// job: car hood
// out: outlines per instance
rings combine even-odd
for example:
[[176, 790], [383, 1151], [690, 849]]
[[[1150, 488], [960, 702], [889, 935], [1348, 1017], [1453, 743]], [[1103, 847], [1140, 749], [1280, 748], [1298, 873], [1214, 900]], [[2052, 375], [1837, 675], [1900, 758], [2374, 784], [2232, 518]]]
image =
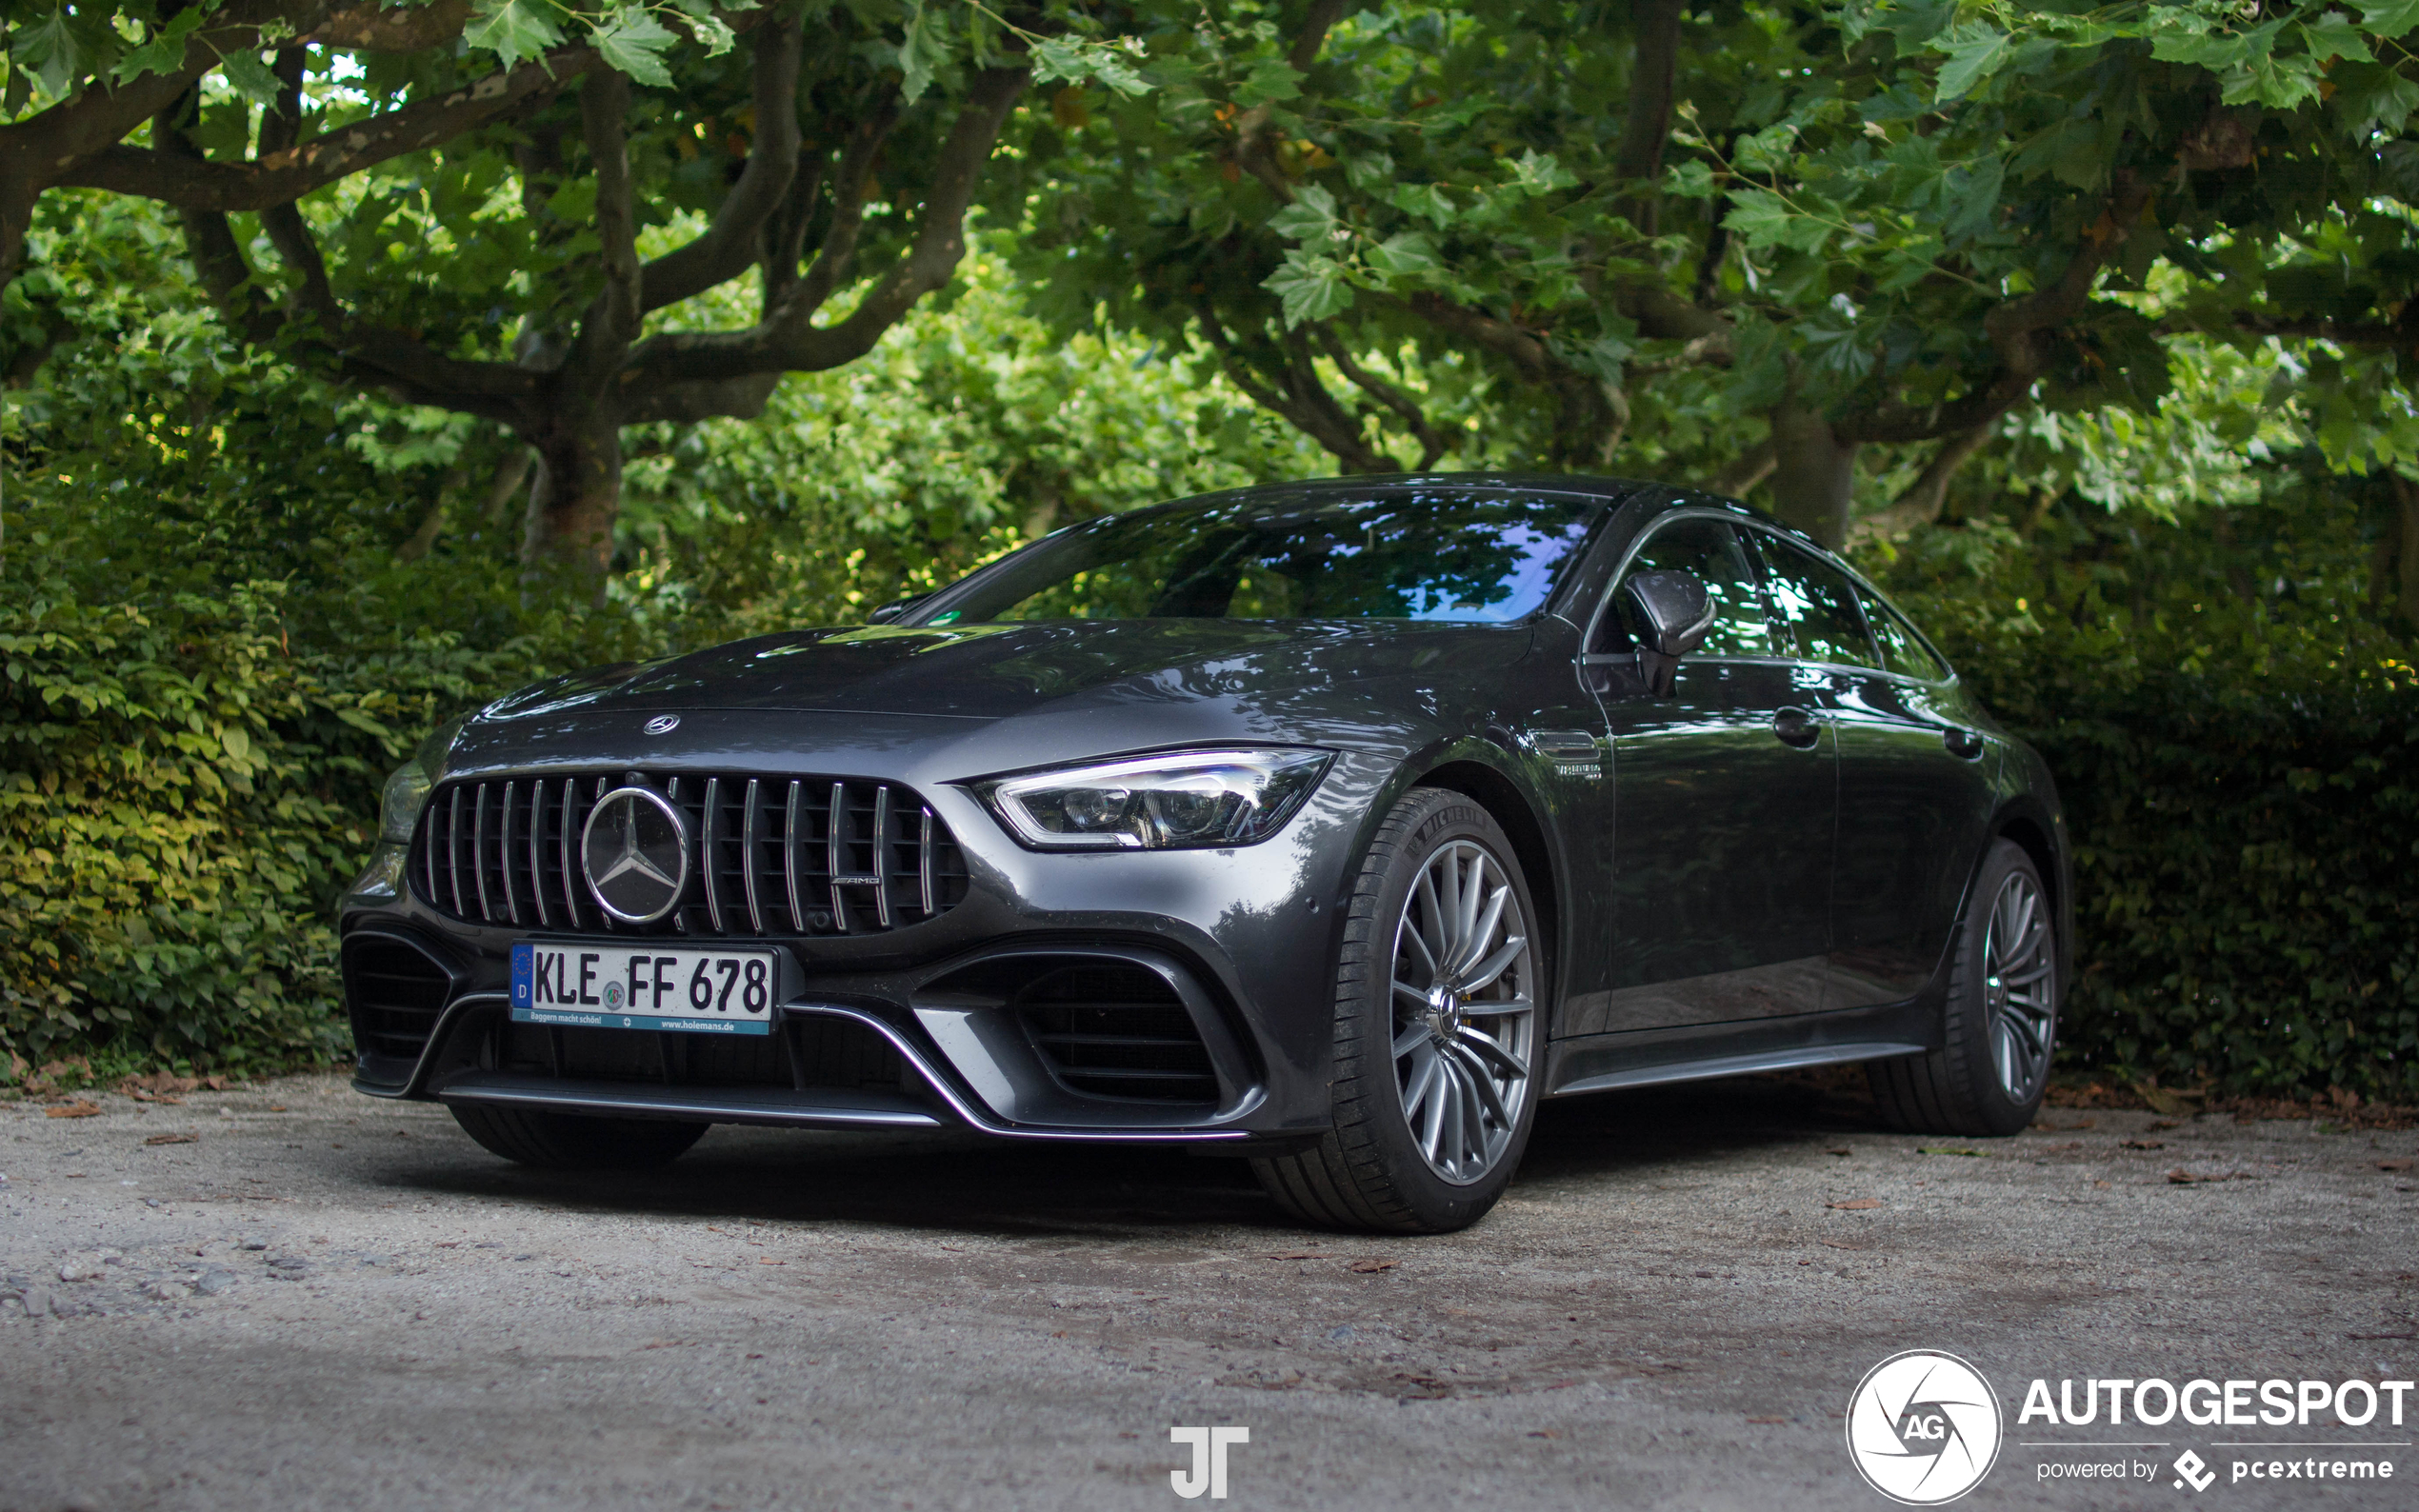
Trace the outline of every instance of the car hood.
[[668, 660], [596, 668], [532, 686], [487, 707], [480, 722], [582, 713], [776, 710], [1000, 719], [1052, 706], [1209, 702], [1248, 704], [1304, 687], [1334, 688], [1405, 678], [1463, 680], [1484, 664], [1507, 662], [1528, 648], [1526, 629], [1390, 621], [1285, 622], [1174, 620], [1028, 622], [940, 627], [870, 627], [787, 632], [740, 641]]

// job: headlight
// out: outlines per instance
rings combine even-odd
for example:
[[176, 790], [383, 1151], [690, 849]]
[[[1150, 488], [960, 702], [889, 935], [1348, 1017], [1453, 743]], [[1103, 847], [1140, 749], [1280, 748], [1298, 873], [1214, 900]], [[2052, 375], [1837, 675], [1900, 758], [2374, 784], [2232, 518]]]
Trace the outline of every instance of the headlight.
[[1332, 757], [1328, 751], [1296, 748], [1216, 750], [1145, 757], [1005, 779], [980, 785], [980, 790], [1021, 842], [1038, 848], [1068, 849], [1227, 847], [1255, 844], [1274, 834], [1309, 797]]
[[419, 816], [426, 806], [433, 785], [431, 776], [416, 757], [392, 773], [386, 784], [382, 803], [382, 841], [407, 845], [410, 840]]

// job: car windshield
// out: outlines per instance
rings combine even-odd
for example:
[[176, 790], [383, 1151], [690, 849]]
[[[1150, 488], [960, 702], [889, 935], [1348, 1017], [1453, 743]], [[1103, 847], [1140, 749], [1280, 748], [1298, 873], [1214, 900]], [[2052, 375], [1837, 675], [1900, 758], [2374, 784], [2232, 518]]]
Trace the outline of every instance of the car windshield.
[[1558, 574], [1581, 550], [1603, 501], [1583, 497], [1446, 488], [1409, 488], [1358, 495], [1329, 491], [1219, 500], [1110, 517], [1059, 533], [1010, 557], [941, 597], [910, 622], [931, 626], [995, 621], [1171, 618], [1290, 619], [1377, 619], [1489, 624], [1516, 621], [1543, 607]]

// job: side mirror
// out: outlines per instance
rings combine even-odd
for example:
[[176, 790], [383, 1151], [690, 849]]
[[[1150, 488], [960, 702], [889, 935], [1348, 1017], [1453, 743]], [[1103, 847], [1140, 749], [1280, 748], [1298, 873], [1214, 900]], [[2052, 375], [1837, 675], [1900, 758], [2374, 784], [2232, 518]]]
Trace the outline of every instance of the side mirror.
[[878, 607], [868, 617], [869, 624], [877, 626], [893, 623], [932, 595], [925, 594], [896, 600]]
[[1618, 609], [1636, 645], [1637, 675], [1658, 698], [1671, 694], [1678, 661], [1700, 647], [1716, 620], [1716, 607], [1705, 586], [1689, 572], [1660, 569], [1637, 575], [1624, 585]]

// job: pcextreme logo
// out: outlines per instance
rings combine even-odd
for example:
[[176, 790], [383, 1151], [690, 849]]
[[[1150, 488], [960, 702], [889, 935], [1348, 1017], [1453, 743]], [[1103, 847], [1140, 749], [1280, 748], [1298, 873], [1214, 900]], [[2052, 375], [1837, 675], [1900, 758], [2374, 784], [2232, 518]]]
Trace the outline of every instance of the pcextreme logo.
[[1953, 1502], [1978, 1485], [1995, 1462], [2003, 1440], [2002, 1418], [1996, 1394], [1974, 1367], [1955, 1356], [1932, 1350], [1912, 1350], [1889, 1357], [1868, 1373], [1852, 1394], [1847, 1423], [1848, 1445], [1858, 1470], [1876, 1491], [1906, 1505], [1929, 1506]]

